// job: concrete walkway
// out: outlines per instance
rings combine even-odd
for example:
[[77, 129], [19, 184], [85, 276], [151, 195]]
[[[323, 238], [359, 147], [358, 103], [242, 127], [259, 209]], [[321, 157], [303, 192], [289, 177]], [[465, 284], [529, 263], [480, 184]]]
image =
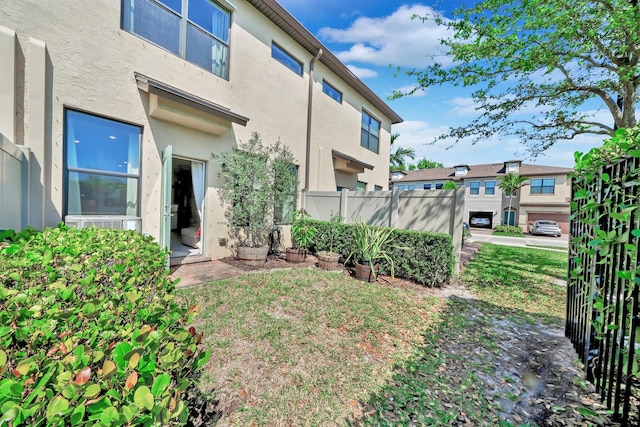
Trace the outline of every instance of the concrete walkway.
[[247, 272], [219, 260], [211, 260], [211, 261], [187, 264], [181, 265], [173, 268], [169, 278], [174, 280], [178, 278], [182, 280], [175, 286], [179, 288], [198, 285], [216, 280], [226, 279], [239, 276], [247, 273]]
[[[238, 268], [219, 260], [212, 260], [210, 261], [186, 264], [172, 267], [170, 277], [173, 280], [180, 279], [180, 282], [175, 286], [179, 288], [194, 286], [218, 280], [226, 279], [250, 273], [250, 272]], [[475, 256], [480, 248], [480, 245], [474, 244], [465, 244], [462, 249], [460, 260], [462, 269]]]

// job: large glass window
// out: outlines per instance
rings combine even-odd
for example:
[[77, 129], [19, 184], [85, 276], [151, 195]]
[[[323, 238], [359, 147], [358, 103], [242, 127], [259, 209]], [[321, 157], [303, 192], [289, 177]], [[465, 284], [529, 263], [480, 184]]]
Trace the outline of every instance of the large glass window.
[[322, 86], [322, 91], [329, 96], [339, 103], [342, 103], [342, 93], [340, 92], [335, 88], [324, 80], [323, 79]]
[[160, 46], [181, 57], [223, 78], [228, 79], [230, 12], [212, 0], [123, 0], [122, 17], [122, 28]]
[[478, 181], [471, 181], [470, 184], [470, 195], [478, 195], [479, 193], [480, 182]]
[[287, 52], [282, 48], [276, 44], [272, 42], [272, 57], [290, 69], [298, 75], [302, 75], [303, 71], [303, 66], [302, 62], [298, 60]]
[[530, 187], [531, 189], [531, 194], [554, 194], [555, 188], [555, 179], [532, 179]]
[[139, 215], [139, 204], [138, 200], [139, 186], [141, 127], [71, 110], [65, 110], [65, 169], [67, 190], [66, 203], [66, 213], [70, 215]]
[[380, 122], [375, 119], [370, 115], [364, 111], [362, 113], [361, 138], [361, 146], [366, 148], [373, 152], [378, 153]]
[[495, 193], [495, 186], [496, 182], [494, 181], [485, 181], [485, 195], [494, 195]]

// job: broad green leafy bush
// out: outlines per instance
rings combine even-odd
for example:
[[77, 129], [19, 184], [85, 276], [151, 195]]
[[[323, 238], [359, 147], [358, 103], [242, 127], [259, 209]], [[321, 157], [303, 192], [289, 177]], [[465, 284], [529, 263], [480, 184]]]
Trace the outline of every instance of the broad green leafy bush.
[[519, 226], [503, 225], [499, 225], [494, 228], [494, 232], [503, 233], [515, 234], [522, 235], [524, 234], [523, 228]]
[[201, 336], [190, 324], [198, 309], [178, 306], [171, 292], [174, 287], [164, 267], [165, 254], [150, 238], [131, 232], [90, 228], [78, 230], [62, 226], [31, 235], [30, 239], [3, 238], [14, 243], [0, 243], [0, 426], [53, 426], [184, 425], [189, 415], [184, 393], [191, 388], [196, 372], [208, 361], [209, 353], [200, 349]]
[[[446, 234], [395, 229], [392, 234], [394, 238], [394, 247], [390, 250], [394, 265], [395, 276], [410, 279], [427, 286], [441, 286], [447, 284], [451, 278], [455, 261], [451, 237]], [[330, 250], [331, 237], [333, 232], [333, 251], [339, 253], [343, 262], [355, 248], [352, 228], [354, 224], [348, 224], [324, 221], [308, 220], [314, 224], [316, 231], [313, 252]], [[390, 274], [390, 268], [387, 262], [382, 264], [381, 274]]]

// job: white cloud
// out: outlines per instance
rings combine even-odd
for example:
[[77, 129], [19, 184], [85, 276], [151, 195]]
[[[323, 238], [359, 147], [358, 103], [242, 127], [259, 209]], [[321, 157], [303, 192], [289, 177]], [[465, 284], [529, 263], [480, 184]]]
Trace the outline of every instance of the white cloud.
[[591, 149], [602, 145], [604, 138], [598, 135], [581, 135], [570, 141], [559, 141], [552, 147], [536, 158], [532, 158], [525, 145], [513, 137], [496, 137], [474, 144], [468, 139], [456, 143], [452, 141], [441, 141], [431, 144], [438, 136], [448, 131], [448, 126], [435, 126], [425, 121], [407, 121], [393, 126], [392, 132], [401, 134], [396, 143], [400, 146], [414, 149], [416, 153], [416, 161], [424, 157], [442, 163], [447, 167], [459, 164], [470, 164], [500, 163], [512, 159], [518, 159], [528, 163], [551, 166], [574, 167], [574, 152], [579, 151], [585, 153]]
[[438, 25], [431, 18], [424, 21], [420, 19], [410, 19], [414, 15], [422, 17], [439, 15], [436, 11], [428, 6], [418, 5], [409, 6], [403, 5], [390, 15], [378, 18], [361, 17], [355, 20], [349, 28], [343, 29], [324, 27], [319, 30], [319, 37], [331, 42], [353, 44], [349, 50], [336, 53], [337, 57], [345, 63], [354, 62], [366, 63], [382, 66], [393, 64], [394, 66], [423, 68], [432, 63], [431, 56], [436, 56], [439, 62], [450, 63], [449, 59], [442, 55], [439, 41], [448, 35], [446, 28]]
[[361, 79], [366, 78], [374, 78], [378, 76], [378, 74], [376, 71], [366, 68], [362, 68], [351, 65], [347, 65], [347, 68], [351, 70], [357, 77]]
[[420, 87], [416, 84], [412, 84], [414, 85], [408, 85], [399, 87], [394, 90], [401, 93], [407, 93], [415, 89], [415, 93], [406, 96], [417, 97], [421, 97], [426, 96], [427, 92], [426, 88]]

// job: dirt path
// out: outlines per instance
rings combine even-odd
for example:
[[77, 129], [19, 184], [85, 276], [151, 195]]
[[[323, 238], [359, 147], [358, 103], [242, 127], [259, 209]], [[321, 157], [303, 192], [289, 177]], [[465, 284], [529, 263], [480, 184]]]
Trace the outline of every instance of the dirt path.
[[[514, 425], [559, 426], [587, 426], [598, 425], [615, 426], [619, 424], [610, 419], [593, 386], [585, 380], [585, 376], [572, 345], [564, 335], [564, 327], [526, 323], [507, 317], [502, 313], [493, 313], [490, 308], [477, 301], [469, 290], [463, 287], [450, 287], [439, 291], [442, 297], [449, 298], [471, 326], [466, 329], [467, 339], [456, 339], [445, 337], [439, 341], [440, 351], [454, 356], [447, 361], [447, 370], [453, 383], [462, 383], [463, 378], [454, 378], [458, 375], [466, 377], [471, 368], [479, 382], [476, 387], [483, 390], [488, 403], [498, 408], [498, 417]], [[456, 425], [478, 425], [460, 416]], [[487, 344], [478, 346], [478, 342]]]

